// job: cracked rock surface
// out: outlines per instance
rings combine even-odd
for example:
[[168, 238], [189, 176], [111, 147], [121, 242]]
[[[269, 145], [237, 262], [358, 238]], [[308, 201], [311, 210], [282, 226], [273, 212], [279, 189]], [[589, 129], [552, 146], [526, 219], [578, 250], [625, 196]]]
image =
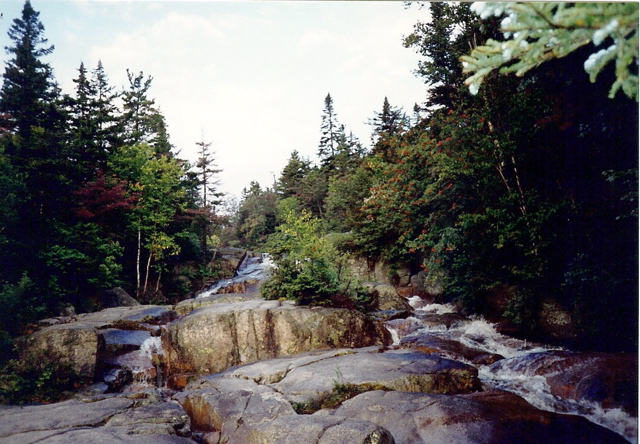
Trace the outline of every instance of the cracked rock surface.
[[191, 436], [190, 419], [184, 410], [176, 402], [164, 402], [154, 393], [138, 393], [134, 395], [105, 395], [94, 397], [77, 398], [55, 404], [26, 406], [13, 406], [0, 408], [0, 444], [22, 444], [39, 443], [56, 444], [81, 443], [86, 444], [97, 443], [101, 444], [110, 443], [191, 443], [195, 442], [183, 436]]

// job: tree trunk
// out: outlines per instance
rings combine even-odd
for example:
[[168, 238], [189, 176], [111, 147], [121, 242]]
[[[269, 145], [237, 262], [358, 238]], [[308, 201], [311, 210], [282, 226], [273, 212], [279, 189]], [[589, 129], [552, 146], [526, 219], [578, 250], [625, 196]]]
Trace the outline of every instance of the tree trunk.
[[159, 270], [158, 273], [157, 281], [156, 283], [155, 294], [158, 295], [159, 291], [160, 283], [162, 272], [162, 270]]
[[139, 291], [140, 293], [140, 278], [141, 280], [140, 271], [140, 265], [141, 243], [141, 230], [139, 227], [138, 232], [137, 247], [136, 270], [136, 296], [140, 296]]
[[152, 254], [153, 253], [149, 252], [149, 257], [147, 263], [145, 279], [143, 291], [143, 296], [146, 297], [149, 275], [151, 262], [152, 260]]

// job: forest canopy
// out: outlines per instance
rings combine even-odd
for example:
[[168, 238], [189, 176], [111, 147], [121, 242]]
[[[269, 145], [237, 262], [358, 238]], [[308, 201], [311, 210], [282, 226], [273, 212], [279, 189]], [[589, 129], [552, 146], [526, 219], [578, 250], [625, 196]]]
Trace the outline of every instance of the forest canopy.
[[[415, 74], [425, 82], [425, 94], [410, 111], [394, 106], [392, 91], [380, 91], [380, 108], [361, 118], [371, 124], [371, 142], [361, 142], [340, 119], [340, 108], [350, 98], [327, 95], [319, 108], [317, 162], [293, 150], [285, 167], [268, 187], [252, 180], [238, 202], [226, 201], [225, 218], [216, 176], [220, 172], [208, 140], [198, 141], [199, 159], [193, 166], [176, 154], [163, 116], [152, 95], [153, 76], [128, 69], [127, 84], [118, 89], [111, 84], [101, 63], [92, 68], [79, 63], [73, 94], [62, 93], [44, 57], [52, 52], [37, 11], [26, 1], [21, 16], [13, 21], [0, 99], [0, 309], [15, 314], [3, 321], [0, 337], [5, 347], [32, 322], [72, 305], [77, 311], [95, 310], [99, 293], [120, 285], [143, 302], [172, 303], [193, 294], [202, 280], [216, 275], [211, 261], [217, 247], [225, 245], [270, 252], [280, 268], [264, 295], [320, 305], [335, 303], [366, 310], [371, 303], [343, 271], [348, 254], [408, 268], [439, 290], [438, 301], [458, 303], [468, 313], [488, 313], [490, 297], [507, 294], [506, 305], [499, 316], [515, 325], [519, 333], [536, 337], [542, 308], [551, 301], [571, 313], [577, 325], [577, 347], [626, 350], [637, 348], [638, 205], [637, 5], [536, 3], [534, 9], [523, 4], [428, 3], [429, 19], [407, 30], [404, 47], [421, 55]], [[177, 270], [190, 263], [188, 279], [176, 279]]]

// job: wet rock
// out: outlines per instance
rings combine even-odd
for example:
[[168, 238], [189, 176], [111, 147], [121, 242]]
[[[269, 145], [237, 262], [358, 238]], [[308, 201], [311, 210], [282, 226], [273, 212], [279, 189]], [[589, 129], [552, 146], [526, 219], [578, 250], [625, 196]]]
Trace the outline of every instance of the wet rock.
[[179, 316], [184, 316], [199, 308], [216, 304], [241, 302], [258, 299], [260, 297], [254, 293], [244, 293], [240, 294], [228, 293], [226, 294], [216, 294], [184, 300], [179, 303], [174, 307]]
[[340, 418], [319, 415], [301, 416], [283, 417], [257, 427], [249, 436], [247, 443], [252, 444], [295, 444], [304, 443], [327, 444], [341, 444], [345, 443], [356, 444], [394, 444], [394, 440], [389, 431], [377, 425], [367, 421]]
[[[177, 314], [170, 307], [156, 306], [137, 306], [135, 307], [119, 307], [103, 310], [99, 312], [79, 315], [69, 322], [49, 326], [19, 340], [21, 355], [25, 358], [42, 354], [50, 354], [65, 362], [70, 362], [73, 368], [82, 377], [93, 378], [100, 367], [99, 362], [99, 357], [103, 357], [107, 362], [113, 357], [128, 350], [132, 350], [139, 346], [144, 339], [150, 336], [149, 331], [124, 331], [121, 328], [129, 329], [138, 328], [145, 330], [150, 328], [145, 324], [163, 324], [176, 318]], [[116, 329], [112, 326], [122, 327]]]
[[111, 355], [123, 354], [124, 353], [139, 349], [143, 342], [151, 337], [151, 333], [143, 330], [127, 330], [113, 329], [100, 330], [100, 334], [104, 343], [104, 352]]
[[366, 420], [385, 428], [392, 434], [396, 444], [445, 443], [463, 444], [468, 443], [480, 444], [545, 443], [563, 444], [579, 442], [606, 443], [621, 443], [626, 442], [622, 437], [581, 417], [561, 415], [538, 410], [519, 397], [506, 392], [494, 391], [450, 396], [413, 393], [373, 391], [359, 395], [343, 404], [333, 412], [322, 412], [336, 417]]
[[131, 369], [121, 368], [116, 368], [108, 371], [104, 374], [103, 379], [108, 387], [108, 391], [113, 392], [121, 391], [123, 387], [131, 383], [133, 379], [133, 375]]
[[553, 395], [565, 399], [594, 402], [601, 404], [603, 408], [621, 408], [636, 418], [638, 411], [637, 397], [638, 389], [638, 360], [637, 355], [618, 353], [583, 353], [563, 351], [551, 351], [543, 353], [532, 353], [524, 356], [508, 359], [495, 363], [490, 369], [493, 373], [506, 369], [516, 371], [528, 376], [541, 376], [545, 378]]
[[399, 339], [401, 339], [423, 328], [423, 325], [416, 317], [410, 316], [403, 319], [393, 319], [385, 322], [386, 327], [392, 329], [397, 333]]
[[421, 314], [417, 314], [415, 315], [421, 322], [423, 326], [432, 327], [443, 327], [448, 329], [469, 321], [467, 317], [459, 313], [444, 313], [440, 314], [430, 313], [425, 313]]
[[389, 344], [391, 340], [389, 333], [380, 325], [359, 312], [345, 309], [299, 307], [287, 302], [255, 300], [230, 304], [217, 304], [201, 308], [168, 325], [163, 335], [169, 374], [186, 373], [213, 373], [222, 371], [232, 366], [282, 356], [287, 356], [311, 350]]
[[306, 402], [319, 399], [332, 392], [336, 384], [373, 384], [393, 390], [434, 393], [467, 393], [479, 389], [480, 385], [475, 368], [461, 363], [424, 354], [403, 350], [385, 351], [377, 347], [371, 347], [355, 350], [338, 350], [321, 353], [310, 353], [288, 358], [283, 358], [259, 362], [230, 370], [225, 374], [239, 378], [247, 378], [263, 384], [268, 384], [292, 402]]
[[418, 334], [403, 338], [400, 343], [400, 347], [414, 349], [426, 353], [433, 354], [437, 354], [450, 359], [459, 359], [461, 358], [476, 364], [487, 363], [493, 363], [504, 358], [496, 354], [487, 354], [486, 351], [466, 346], [457, 340], [444, 338], [428, 333], [418, 333]]
[[284, 416], [296, 415], [293, 408], [283, 395], [266, 386], [258, 384], [251, 380], [228, 377], [212, 376], [189, 384], [189, 389], [175, 397], [189, 414], [194, 428], [207, 432], [218, 432], [221, 442], [234, 443], [246, 443], [248, 435], [259, 425]]
[[411, 307], [405, 298], [400, 296], [392, 285], [381, 284], [374, 282], [365, 282], [364, 286], [368, 288], [377, 300], [378, 309], [382, 311], [388, 310], [411, 311]]
[[407, 310], [386, 310], [384, 311], [380, 311], [369, 313], [369, 315], [376, 320], [382, 321], [403, 320], [407, 318], [411, 315], [411, 312]]
[[491, 365], [505, 358], [501, 355], [497, 354], [488, 353], [486, 354], [482, 354], [476, 357], [471, 360], [472, 364], [477, 365], [484, 365], [486, 366]]

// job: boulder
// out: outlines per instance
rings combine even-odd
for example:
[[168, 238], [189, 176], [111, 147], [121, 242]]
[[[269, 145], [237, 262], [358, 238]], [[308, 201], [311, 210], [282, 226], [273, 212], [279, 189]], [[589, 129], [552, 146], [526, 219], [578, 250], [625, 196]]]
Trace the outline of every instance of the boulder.
[[238, 248], [229, 247], [225, 247], [216, 250], [217, 256], [227, 265], [223, 265], [223, 269], [228, 269], [234, 272], [242, 262], [246, 255], [251, 253], [246, 250]]
[[370, 347], [354, 350], [335, 350], [303, 354], [297, 356], [263, 361], [228, 370], [224, 375], [249, 379], [262, 384], [267, 384], [293, 402], [303, 403], [320, 399], [331, 393], [337, 384], [349, 384], [357, 386], [374, 385], [393, 390], [435, 393], [466, 393], [480, 389], [480, 382], [477, 377], [477, 370], [470, 366], [457, 362], [407, 350], [385, 350], [378, 347]]
[[94, 377], [97, 363], [97, 358], [100, 342], [99, 333], [93, 323], [79, 321], [65, 324], [52, 325], [19, 340], [20, 357], [24, 360], [28, 360], [47, 355], [56, 356], [61, 362], [70, 363], [72, 368], [79, 376], [90, 379]]
[[626, 443], [622, 437], [581, 417], [556, 414], [536, 409], [515, 394], [499, 391], [492, 391], [450, 396], [416, 393], [372, 391], [357, 396], [345, 402], [334, 411], [320, 411], [314, 415], [327, 414], [335, 417], [366, 420], [385, 428], [392, 434], [396, 444], [444, 443], [469, 444], [553, 443], [562, 444], [579, 442], [606, 443]]
[[389, 310], [406, 311], [411, 311], [412, 308], [406, 299], [398, 295], [396, 289], [391, 285], [381, 284], [374, 282], [365, 282], [364, 286], [368, 288], [377, 300], [378, 310], [383, 311]]
[[[117, 349], [129, 349], [137, 347], [131, 341], [137, 343], [149, 336], [148, 332], [124, 332], [117, 329], [109, 329], [114, 325], [120, 328], [143, 328], [153, 329], [144, 325], [149, 324], [160, 324], [171, 321], [177, 317], [176, 313], [168, 307], [139, 305], [135, 307], [119, 307], [103, 310], [99, 312], [79, 315], [65, 323], [51, 325], [19, 340], [21, 355], [22, 359], [30, 359], [34, 356], [50, 353], [62, 361], [70, 362], [73, 368], [81, 377], [93, 378], [98, 364], [98, 358], [100, 354], [105, 354], [105, 346], [107, 350], [106, 356], [113, 356]], [[117, 338], [126, 337], [137, 339], [125, 340], [126, 343], [118, 344]]]
[[214, 376], [190, 384], [188, 390], [175, 397], [187, 412], [191, 418], [194, 428], [206, 432], [217, 432], [221, 442], [234, 443], [246, 443], [248, 435], [258, 426], [284, 416], [296, 415], [291, 405], [283, 396], [267, 386], [260, 385], [250, 380], [227, 377]]
[[443, 277], [435, 272], [421, 271], [410, 277], [410, 284], [413, 290], [413, 295], [417, 295], [424, 299], [432, 302], [440, 300], [443, 294], [443, 284], [442, 286]]
[[314, 350], [347, 347], [362, 347], [372, 345], [385, 345], [391, 342], [390, 336], [383, 326], [359, 312], [347, 309], [298, 307], [289, 302], [254, 300], [239, 303], [210, 305], [199, 309], [168, 325], [163, 332], [163, 341], [166, 353], [169, 374], [186, 373], [216, 373], [237, 365]]
[[109, 308], [125, 306], [131, 307], [140, 305], [140, 303], [131, 296], [123, 289], [120, 287], [116, 287], [106, 291], [102, 298], [102, 308]]
[[251, 432], [246, 443], [251, 444], [295, 444], [304, 443], [327, 444], [342, 444], [346, 443], [353, 444], [394, 444], [394, 439], [389, 431], [377, 425], [367, 421], [340, 418], [328, 416], [314, 415], [297, 415], [284, 417], [259, 426]]

